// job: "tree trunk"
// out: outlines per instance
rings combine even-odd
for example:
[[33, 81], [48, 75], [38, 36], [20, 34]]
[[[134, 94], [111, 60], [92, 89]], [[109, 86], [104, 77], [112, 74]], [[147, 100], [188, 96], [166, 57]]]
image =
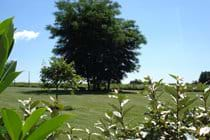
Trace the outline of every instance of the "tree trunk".
[[56, 85], [56, 101], [58, 101], [58, 92], [57, 94], [58, 90], [58, 85]]
[[97, 81], [97, 89], [99, 92], [100, 88], [100, 83], [101, 82]]
[[87, 78], [88, 88], [88, 92], [90, 89], [90, 82], [89, 78]]
[[93, 81], [92, 82], [93, 86], [93, 90], [96, 90], [97, 86], [96, 83], [96, 79], [97, 78], [93, 77]]
[[110, 81], [112, 80], [108, 80], [107, 83], [107, 91], [110, 91]]
[[56, 92], [56, 101], [58, 101], [58, 94]]

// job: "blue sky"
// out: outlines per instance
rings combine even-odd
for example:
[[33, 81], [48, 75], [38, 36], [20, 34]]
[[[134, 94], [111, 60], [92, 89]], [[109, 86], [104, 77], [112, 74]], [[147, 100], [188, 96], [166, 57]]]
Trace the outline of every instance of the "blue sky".
[[[209, 57], [210, 49], [210, 19], [209, 15], [210, 11], [210, 0], [169, 0], [116, 0], [122, 5], [121, 12], [122, 12], [121, 17], [135, 20], [141, 31], [147, 38], [148, 44], [142, 47], [139, 58], [141, 66], [139, 72], [128, 74], [128, 77], [123, 80], [124, 83], [136, 78], [141, 79], [146, 76], [149, 75], [156, 80], [163, 78], [165, 82], [171, 82], [171, 78], [167, 74], [176, 74], [182, 76], [186, 82], [190, 82], [194, 80], [197, 80], [201, 71], [210, 70], [210, 61]], [[52, 55], [51, 51], [55, 44], [56, 40], [49, 39], [50, 33], [45, 30], [46, 25], [53, 24], [54, 20], [53, 12], [57, 11], [53, 0], [36, 0], [32, 1], [26, 0], [0, 0], [0, 20], [13, 16], [15, 17], [14, 22], [18, 33], [19, 31], [19, 37], [16, 33], [16, 42], [10, 59], [18, 61], [18, 69], [24, 72], [18, 77], [16, 81], [27, 81], [28, 72], [30, 71], [31, 81], [35, 82], [39, 82], [39, 75], [43, 62], [47, 62]]]

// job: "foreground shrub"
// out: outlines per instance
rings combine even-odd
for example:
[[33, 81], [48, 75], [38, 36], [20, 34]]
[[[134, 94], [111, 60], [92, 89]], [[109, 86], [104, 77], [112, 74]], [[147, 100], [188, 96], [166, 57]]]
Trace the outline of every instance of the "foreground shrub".
[[[14, 111], [10, 109], [2, 109], [2, 119], [5, 127], [11, 140], [23, 140], [25, 139], [30, 140], [34, 140], [43, 139], [47, 138], [49, 134], [56, 130], [57, 128], [61, 126], [63, 122], [67, 121], [69, 118], [69, 116], [67, 115], [60, 115], [45, 121], [42, 120], [41, 118], [44, 114], [46, 110], [45, 108], [40, 108], [32, 112], [32, 114], [25, 120], [21, 120], [17, 113]], [[8, 139], [4, 133], [1, 137], [2, 140], [4, 139]], [[42, 123], [39, 122], [43, 121]]]
[[109, 105], [113, 108], [112, 109], [110, 112], [105, 113], [105, 117], [99, 120], [95, 125], [96, 128], [100, 130], [101, 133], [104, 138], [119, 139], [132, 138], [132, 139], [137, 137], [136, 134], [136, 128], [130, 128], [128, 125], [125, 120], [125, 117], [129, 111], [130, 110], [131, 110], [133, 106], [125, 107], [126, 105], [129, 101], [129, 99], [126, 99], [126, 97], [122, 95], [110, 95], [109, 97], [117, 100], [118, 101], [118, 105], [112, 104]]
[[[128, 107], [124, 106], [130, 101], [126, 97], [119, 94], [115, 95], [110, 95], [110, 97], [116, 99], [119, 103], [116, 105], [111, 104], [113, 110], [109, 112], [105, 113], [105, 117], [99, 120], [94, 126], [99, 129], [101, 137], [104, 139], [138, 139], [156, 140], [163, 139], [171, 140], [178, 139], [186, 139], [190, 140], [195, 139], [203, 139], [205, 140], [210, 138], [210, 110], [207, 104], [208, 98], [210, 94], [210, 88], [202, 84], [203, 88], [206, 87], [204, 91], [200, 93], [199, 97], [193, 97], [186, 93], [186, 87], [183, 83], [181, 78], [177, 76], [171, 75], [171, 77], [175, 79], [176, 83], [172, 85], [164, 85], [161, 80], [157, 82], [153, 82], [150, 77], [145, 78], [146, 96], [149, 102], [148, 110], [145, 114], [145, 119], [142, 124], [132, 128], [129, 127], [128, 122], [124, 118], [127, 113], [133, 107]], [[170, 98], [169, 100], [170, 104], [160, 99], [162, 94], [169, 94]], [[201, 103], [199, 106], [193, 107], [192, 106], [199, 98]]]
[[[44, 107], [31, 109], [31, 105], [30, 108], [25, 108], [24, 110], [27, 114], [26, 116], [24, 113], [24, 119], [22, 120], [19, 116], [14, 110], [5, 108], [1, 109], [0, 120], [0, 139], [3, 140], [39, 140], [46, 139], [51, 135], [53, 134], [55, 130], [59, 127], [66, 121], [71, 117], [68, 115], [55, 115], [53, 116], [49, 119], [43, 119], [43, 116], [47, 114], [45, 114], [47, 107]], [[0, 23], [0, 93], [2, 93], [20, 73], [21, 72], [15, 72], [16, 66], [16, 62], [14, 61], [9, 62], [11, 63], [7, 63], [7, 60], [12, 50], [14, 42], [13, 36], [15, 30], [13, 24], [13, 19], [11, 18], [1, 22]]]
[[14, 30], [15, 30], [13, 25], [12, 18], [11, 18], [1, 22], [0, 23], [0, 93], [2, 93], [12, 82], [20, 73], [21, 72], [15, 72], [17, 62], [16, 61], [12, 61], [9, 63], [7, 63], [7, 60], [12, 50], [14, 42], [13, 36], [14, 34]]

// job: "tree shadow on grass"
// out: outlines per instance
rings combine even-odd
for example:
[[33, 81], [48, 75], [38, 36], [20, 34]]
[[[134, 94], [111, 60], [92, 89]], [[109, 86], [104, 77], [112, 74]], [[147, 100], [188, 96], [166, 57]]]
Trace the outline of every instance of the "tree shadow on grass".
[[[72, 95], [72, 91], [70, 90], [44, 90], [40, 89], [42, 90], [36, 90], [20, 91], [19, 93], [25, 94], [42, 95], [57, 95], [55, 94], [62, 95]], [[74, 94], [77, 95], [106, 95], [110, 94], [110, 92], [102, 91], [74, 91]]]
[[[60, 95], [72, 95], [72, 91], [70, 90], [51, 90], [39, 89], [41, 90], [36, 90], [20, 91], [19, 93], [25, 94], [42, 95], [57, 95], [55, 94]], [[89, 91], [85, 90], [83, 91], [74, 91], [74, 94], [77, 95], [105, 95], [114, 94], [113, 92], [103, 91]], [[123, 90], [119, 93], [122, 94], [137, 94], [137, 92], [131, 91]]]
[[69, 95], [71, 91], [69, 90], [49, 90], [42, 89], [38, 90], [35, 90], [21, 91], [19, 93], [26, 94], [30, 95], [28, 94], [39, 95], [53, 95], [57, 94], [62, 95]]

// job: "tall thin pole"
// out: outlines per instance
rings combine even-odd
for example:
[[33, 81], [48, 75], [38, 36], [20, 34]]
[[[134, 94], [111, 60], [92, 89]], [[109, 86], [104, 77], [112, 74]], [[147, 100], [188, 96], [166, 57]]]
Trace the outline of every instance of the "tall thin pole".
[[28, 85], [30, 88], [30, 71], [28, 71]]

